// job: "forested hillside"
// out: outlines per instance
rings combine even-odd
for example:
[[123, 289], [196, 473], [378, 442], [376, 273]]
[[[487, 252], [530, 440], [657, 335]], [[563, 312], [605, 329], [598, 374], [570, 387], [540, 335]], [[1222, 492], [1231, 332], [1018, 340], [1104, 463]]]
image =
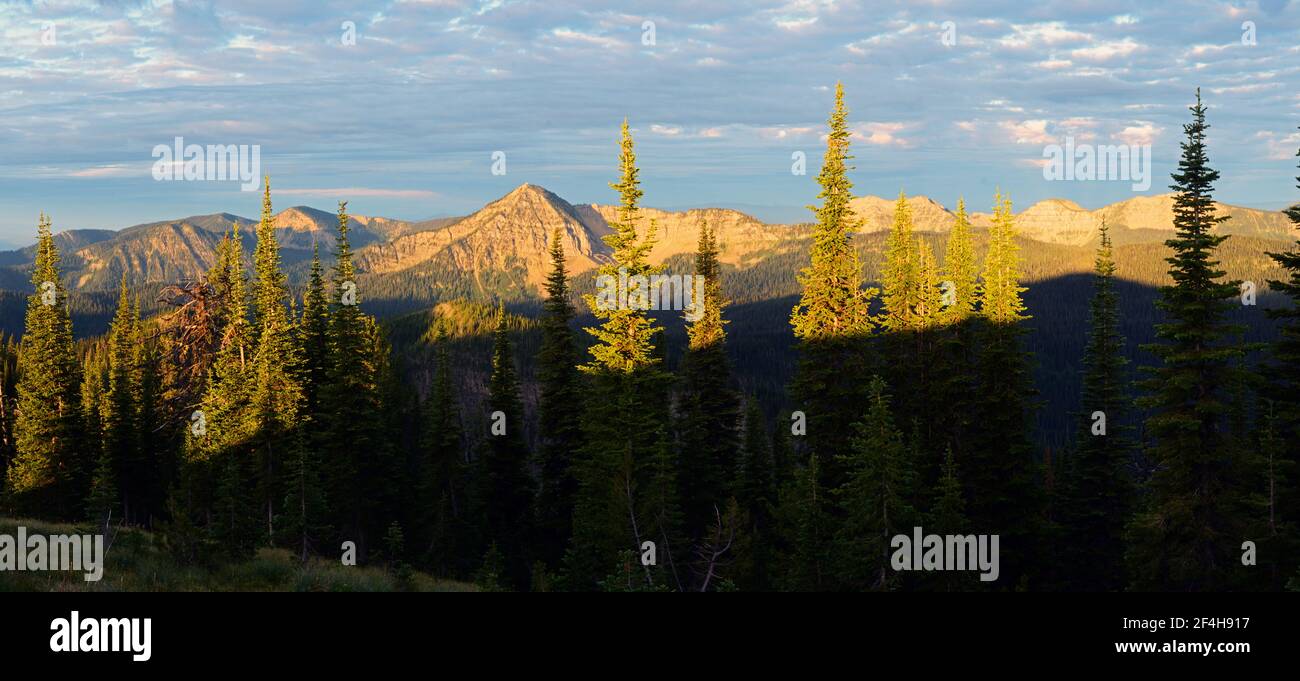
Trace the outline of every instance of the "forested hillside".
[[[42, 214], [35, 248], [3, 257], [4, 277], [26, 277], [0, 298], [0, 460], [3, 515], [149, 529], [173, 564], [214, 570], [275, 552], [307, 566], [354, 546], [361, 561], [509, 590], [1207, 590], [1300, 588], [1300, 505], [1294, 441], [1300, 433], [1298, 325], [1300, 207], [1277, 215], [1216, 204], [1203, 105], [1192, 106], [1173, 194], [1098, 209], [1044, 202], [1018, 214], [1010, 196], [968, 197], [953, 210], [903, 193], [889, 202], [853, 195], [850, 114], [837, 87], [809, 224], [768, 226], [736, 211], [647, 209], [632, 130], [622, 126], [612, 206], [577, 206], [529, 184], [467, 217], [414, 223], [299, 207], [276, 213], [268, 177], [258, 221], [224, 213], [132, 228], [57, 235]], [[941, 533], [1001, 535], [1001, 574], [988, 583], [971, 574], [890, 570], [889, 538], [922, 526]], [[702, 297], [696, 310], [654, 308], [627, 283], [609, 300], [608, 283], [665, 274], [695, 277]], [[1243, 541], [1258, 544], [1258, 565], [1244, 566], [1239, 555]]]

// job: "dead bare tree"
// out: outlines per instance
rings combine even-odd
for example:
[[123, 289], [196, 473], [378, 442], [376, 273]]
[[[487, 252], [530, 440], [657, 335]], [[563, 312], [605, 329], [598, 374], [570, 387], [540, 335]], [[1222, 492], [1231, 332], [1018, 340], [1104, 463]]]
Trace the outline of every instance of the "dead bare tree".
[[723, 565], [723, 558], [730, 550], [735, 537], [735, 519], [729, 510], [728, 520], [725, 524], [718, 508], [714, 504], [715, 518], [715, 524], [712, 530], [712, 534], [703, 540], [697, 550], [701, 574], [699, 592], [706, 592], [717, 573], [718, 568]]
[[165, 286], [160, 292], [158, 301], [175, 309], [160, 316], [156, 334], [160, 341], [170, 370], [164, 397], [170, 414], [186, 414], [197, 405], [205, 389], [208, 373], [217, 352], [227, 341], [222, 335], [224, 325], [220, 315], [227, 291], [206, 277], [196, 280]]

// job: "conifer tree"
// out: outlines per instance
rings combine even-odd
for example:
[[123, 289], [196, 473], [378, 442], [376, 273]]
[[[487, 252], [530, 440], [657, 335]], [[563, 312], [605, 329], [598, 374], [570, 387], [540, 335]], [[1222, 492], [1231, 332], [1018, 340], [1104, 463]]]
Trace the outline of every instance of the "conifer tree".
[[[907, 375], [893, 383], [901, 394], [897, 402], [901, 413], [910, 414], [913, 421], [912, 446], [918, 450], [918, 460], [914, 462], [918, 475], [939, 468], [941, 462], [931, 452], [937, 453], [946, 443], [944, 434], [951, 413], [944, 401], [946, 376], [941, 372], [943, 359], [940, 326], [943, 322], [942, 297], [938, 267], [930, 244], [923, 238], [918, 237], [914, 246], [916, 262], [912, 297], [910, 347], [906, 354], [911, 361], [897, 363], [907, 369]], [[935, 405], [944, 405], [943, 409], [936, 409]], [[934, 479], [927, 474], [925, 480]]]
[[1027, 434], [1030, 430], [1033, 388], [1028, 357], [1023, 346], [1025, 308], [1020, 294], [1026, 289], [1020, 285], [1021, 268], [1011, 203], [999, 193], [995, 199], [993, 223], [989, 231], [989, 246], [984, 265], [980, 304], [981, 326], [978, 338], [980, 350], [976, 372], [979, 383], [969, 459], [961, 461], [970, 502], [969, 511], [973, 525], [1001, 535], [1001, 563], [999, 588], [1019, 587], [1036, 570], [1044, 499], [1037, 480], [1037, 468]]
[[463, 540], [467, 500], [462, 486], [464, 461], [461, 451], [461, 431], [459, 410], [452, 378], [448, 338], [441, 332], [436, 339], [437, 365], [434, 381], [424, 411], [427, 420], [424, 441], [426, 450], [427, 504], [432, 512], [428, 532], [427, 561], [442, 574], [453, 574], [464, 571], [468, 566], [463, 560], [468, 547]]
[[[15, 453], [14, 431], [18, 352], [18, 345], [11, 335], [0, 332], [0, 471], [7, 471]], [[0, 509], [4, 506], [6, 476], [0, 473]]]
[[331, 532], [328, 522], [328, 508], [320, 478], [320, 462], [315, 448], [309, 445], [303, 430], [295, 430], [291, 436], [285, 461], [286, 474], [285, 478], [286, 496], [283, 507], [283, 520], [279, 528], [288, 546], [296, 552], [300, 561], [305, 563], [308, 557]]
[[965, 504], [956, 463], [952, 450], [948, 449], [945, 453], [941, 475], [934, 494], [934, 501], [928, 514], [927, 529], [935, 533], [943, 535], [965, 533], [967, 526], [965, 515]]
[[[950, 447], [945, 453], [938, 482], [934, 489], [934, 499], [926, 518], [926, 532], [942, 535], [963, 535], [971, 532], [965, 513], [965, 503], [956, 462], [952, 449]], [[973, 588], [978, 582], [969, 575], [956, 571], [942, 571], [933, 576], [929, 581], [937, 591], [958, 591]]]
[[533, 483], [527, 470], [529, 455], [524, 436], [523, 410], [509, 337], [509, 324], [503, 303], [498, 305], [487, 404], [490, 415], [491, 431], [484, 441], [479, 459], [479, 504], [484, 510], [484, 531], [504, 556], [505, 573], [500, 576], [518, 590], [523, 590], [529, 583], [529, 572], [532, 561], [530, 551], [532, 524]]
[[790, 316], [800, 355], [799, 366], [791, 389], [797, 410], [805, 412], [809, 448], [820, 455], [827, 470], [820, 472], [832, 486], [843, 479], [834, 455], [848, 450], [855, 405], [861, 402], [867, 359], [863, 338], [873, 330], [868, 307], [877, 290], [863, 287], [862, 266], [852, 241], [862, 224], [850, 205], [853, 183], [848, 179], [850, 137], [842, 84], [837, 84], [834, 108], [828, 121], [829, 131], [823, 165], [818, 177], [820, 206], [812, 208], [817, 220], [813, 233], [810, 265], [798, 274], [803, 291]]
[[86, 519], [98, 525], [106, 523], [120, 521], [122, 516], [118, 484], [119, 474], [112, 448], [105, 446], [105, 417], [109, 410], [108, 400], [109, 366], [105, 353], [99, 343], [88, 347], [82, 366], [81, 400], [82, 426], [89, 443], [94, 443], [88, 455], [94, 459], [90, 482], [90, 489], [86, 502]]
[[[1091, 326], [1083, 360], [1084, 373], [1077, 443], [1064, 480], [1061, 524], [1065, 539], [1060, 553], [1071, 588], [1089, 591], [1119, 590], [1124, 586], [1124, 528], [1132, 511], [1133, 495], [1130, 467], [1133, 447], [1127, 423], [1126, 364], [1124, 342], [1119, 329], [1118, 302], [1114, 288], [1115, 264], [1108, 230], [1103, 220], [1099, 230], [1100, 244], [1096, 255], [1094, 286], [1090, 315]], [[1104, 422], [1095, 418], [1099, 411]]]
[[976, 308], [978, 281], [978, 272], [971, 237], [971, 229], [963, 198], [959, 199], [956, 212], [956, 218], [948, 237], [943, 265], [944, 281], [951, 282], [950, 304], [942, 308], [945, 322], [951, 324], [963, 321], [973, 315]]
[[156, 321], [147, 323], [141, 319], [140, 295], [137, 291], [132, 307], [134, 346], [132, 350], [132, 383], [134, 388], [136, 445], [139, 457], [137, 471], [133, 474], [137, 500], [134, 505], [137, 522], [153, 525], [154, 519], [162, 517], [165, 511], [166, 491], [175, 480], [175, 451], [177, 443], [172, 427], [162, 426], [172, 419], [164, 412], [162, 358], [158, 341], [152, 334]]
[[240, 558], [251, 554], [257, 542], [259, 506], [247, 491], [255, 486], [255, 473], [250, 444], [256, 430], [256, 421], [251, 413], [253, 355], [252, 330], [248, 319], [246, 279], [244, 273], [239, 225], [235, 224], [220, 246], [218, 266], [223, 287], [221, 319], [224, 323], [221, 342], [200, 408], [190, 415], [183, 458], [183, 481], [188, 511], [210, 517], [209, 534], [227, 558]]
[[913, 235], [913, 221], [910, 208], [904, 193], [900, 191], [895, 207], [893, 223], [887, 238], [885, 248], [885, 262], [883, 266], [881, 280], [881, 298], [884, 308], [882, 326], [887, 332], [900, 333], [914, 330], [917, 326], [916, 309], [919, 302], [920, 281], [918, 245]]
[[[1300, 239], [1290, 251], [1268, 254], [1285, 272], [1286, 280], [1268, 280], [1270, 288], [1292, 299], [1289, 307], [1268, 310], [1269, 317], [1279, 320], [1279, 337], [1273, 344], [1271, 361], [1265, 367], [1270, 380], [1264, 390], [1267, 403], [1264, 417], [1271, 437], [1260, 454], [1272, 455], [1266, 463], [1268, 483], [1269, 534], [1278, 537], [1276, 555], [1285, 556], [1280, 565], [1280, 575], [1300, 574], [1300, 492], [1300, 456], [1294, 447], [1286, 448], [1284, 443], [1300, 440]], [[1285, 211], [1293, 225], [1300, 230], [1300, 202]], [[1298, 189], [1300, 177], [1296, 177]]]
[[917, 250], [916, 287], [916, 298], [913, 312], [915, 328], [923, 334], [934, 331], [941, 323], [942, 307], [942, 293], [939, 270], [932, 249], [926, 240], [918, 238], [915, 246]]
[[313, 255], [299, 323], [300, 355], [302, 363], [303, 412], [317, 422], [322, 421], [321, 406], [321, 393], [326, 382], [329, 356], [330, 313], [329, 300], [325, 287], [318, 245], [313, 245]]
[[793, 478], [795, 465], [794, 456], [790, 440], [790, 418], [784, 415], [777, 419], [777, 426], [774, 430], [771, 438], [773, 480], [778, 490]]
[[129, 297], [125, 275], [123, 273], [117, 310], [110, 326], [108, 341], [108, 383], [103, 407], [102, 434], [101, 445], [110, 468], [109, 484], [118, 481], [122, 512], [129, 522], [140, 520], [136, 506], [144, 501], [145, 491], [140, 486], [145, 474], [141, 453], [138, 416], [139, 376], [135, 366], [135, 348], [139, 345], [138, 330], [139, 323]]
[[254, 381], [250, 398], [251, 417], [254, 421], [254, 443], [258, 473], [258, 494], [268, 540], [275, 539], [274, 521], [279, 503], [284, 499], [280, 468], [287, 449], [284, 444], [288, 434], [299, 425], [302, 396], [302, 387], [295, 372], [300, 362], [287, 305], [288, 295], [286, 279], [281, 269], [281, 261], [270, 197], [270, 181], [268, 176], [265, 180], [261, 220], [258, 224], [254, 254], [255, 284], [253, 316], [257, 340], [252, 371]]
[[70, 518], [80, 514], [92, 463], [81, 449], [83, 437], [79, 393], [80, 374], [73, 345], [73, 335], [66, 294], [59, 270], [60, 257], [52, 235], [50, 221], [43, 213], [39, 219], [35, 261], [31, 280], [35, 291], [28, 299], [24, 333], [19, 354], [20, 377], [17, 385], [16, 454], [6, 473], [7, 504], [14, 512], [60, 518]]
[[377, 480], [387, 468], [388, 449], [383, 424], [383, 406], [380, 399], [370, 318], [360, 310], [361, 297], [354, 264], [346, 202], [340, 201], [338, 208], [338, 229], [330, 305], [329, 357], [325, 385], [319, 394], [325, 419], [321, 426], [325, 441], [323, 452], [327, 495], [335, 514], [332, 524], [347, 539], [356, 541], [360, 554], [367, 556], [371, 540], [378, 541], [393, 519], [385, 517], [384, 500], [368, 497], [367, 492], [383, 487]]
[[756, 399], [751, 396], [747, 401], [744, 420], [744, 432], [739, 465], [735, 485], [735, 497], [746, 522], [745, 532], [751, 543], [736, 573], [736, 582], [743, 590], [762, 590], [769, 586], [773, 544], [775, 540], [774, 515], [777, 498], [771, 448], [764, 420]]
[[845, 484], [833, 491], [844, 516], [835, 536], [836, 579], [840, 584], [853, 590], [891, 590], [899, 584], [897, 574], [890, 568], [891, 538], [903, 528], [912, 528], [917, 515], [910, 501], [914, 494], [915, 477], [910, 453], [899, 430], [895, 427], [884, 380], [875, 376], [869, 387], [870, 400], [867, 413], [855, 426], [854, 448], [842, 458], [848, 475]]
[[735, 475], [738, 440], [739, 396], [732, 388], [730, 363], [726, 351], [725, 321], [722, 314], [726, 302], [723, 295], [716, 237], [708, 223], [701, 220], [694, 276], [703, 280], [704, 299], [694, 302], [694, 310], [688, 310], [688, 344], [681, 368], [681, 389], [678, 397], [680, 429], [680, 477], [683, 520], [686, 531], [693, 540], [714, 524], [718, 512], [731, 492], [730, 483]]
[[[643, 472], [630, 469], [634, 476], [645, 481], [633, 480], [628, 496], [630, 504], [636, 504], [636, 510], [630, 519], [634, 524], [635, 545], [643, 547], [645, 541], [654, 541], [664, 558], [663, 563], [648, 571], [647, 586], [651, 588], [667, 588], [679, 591], [696, 587], [689, 574], [685, 574], [686, 560], [695, 544], [689, 544], [683, 529], [683, 516], [680, 497], [681, 482], [679, 473], [680, 463], [665, 426], [661, 426], [656, 439], [657, 447], [647, 462], [638, 466]], [[725, 508], [725, 502], [719, 502], [715, 508]]]
[[821, 482], [820, 457], [813, 452], [805, 466], [800, 466], [781, 492], [778, 510], [778, 521], [784, 551], [781, 560], [781, 574], [779, 582], [783, 589], [793, 591], [816, 591], [831, 587], [832, 574], [831, 553], [834, 528], [830, 500]]
[[[599, 296], [587, 296], [587, 302], [601, 325], [587, 329], [597, 340], [590, 348], [591, 361], [582, 367], [592, 381], [583, 421], [584, 447], [576, 467], [579, 486], [575, 504], [572, 542], [565, 559], [569, 587], [575, 589], [592, 589], [617, 564], [621, 551], [641, 551], [631, 521], [638, 506], [637, 490], [650, 484], [657, 455], [662, 452], [662, 424], [668, 415], [666, 395], [667, 378], [654, 342], [660, 330], [645, 311], [647, 301], [631, 286], [634, 277], [646, 277], [659, 271], [647, 259], [654, 242], [654, 223], [643, 229], [640, 184], [632, 136], [625, 120], [622, 131], [619, 182], [610, 184], [620, 195], [620, 203], [611, 226], [613, 232], [602, 238], [612, 251], [612, 259], [598, 270]], [[622, 275], [627, 276], [628, 290], [621, 290]]]
[[1222, 589], [1241, 582], [1240, 545], [1251, 528], [1248, 444], [1233, 441], [1228, 416], [1233, 409], [1231, 390], [1245, 379], [1238, 363], [1244, 350], [1230, 341], [1241, 329], [1225, 320], [1231, 302], [1237, 295], [1240, 282], [1226, 280], [1214, 255], [1227, 236], [1212, 232], [1227, 216], [1216, 216], [1212, 192], [1220, 173], [1209, 166], [1206, 143], [1205, 109], [1198, 90], [1191, 123], [1184, 125], [1185, 138], [1177, 172], [1173, 173], [1175, 236], [1164, 243], [1174, 252], [1167, 260], [1173, 285], [1161, 287], [1157, 305], [1167, 320], [1156, 326], [1157, 342], [1144, 347], [1160, 360], [1141, 384], [1148, 392], [1139, 403], [1152, 411], [1145, 427], [1152, 441], [1146, 453], [1155, 468], [1147, 484], [1145, 503], [1132, 523], [1128, 556], [1134, 586], [1147, 589], [1198, 590]]
[[[948, 236], [940, 284], [939, 327], [933, 371], [935, 395], [930, 403], [943, 405], [943, 417], [930, 423], [932, 430], [927, 443], [928, 451], [936, 453], [950, 447], [958, 459], [970, 446], [971, 422], [976, 401], [975, 384], [976, 364], [974, 322], [979, 295], [978, 284], [978, 269], [964, 200], [959, 199], [954, 224]], [[939, 472], [929, 463], [921, 473], [926, 485], [933, 484]]]
[[543, 309], [541, 348], [537, 358], [537, 373], [540, 393], [538, 409], [540, 487], [537, 499], [538, 551], [548, 567], [556, 568], [571, 535], [574, 498], [576, 485], [573, 468], [573, 457], [582, 444], [579, 411], [581, 386], [577, 366], [578, 358], [570, 325], [574, 312], [570, 298], [561, 229], [557, 227], [552, 235], [549, 250], [551, 265], [546, 282], [546, 298]]

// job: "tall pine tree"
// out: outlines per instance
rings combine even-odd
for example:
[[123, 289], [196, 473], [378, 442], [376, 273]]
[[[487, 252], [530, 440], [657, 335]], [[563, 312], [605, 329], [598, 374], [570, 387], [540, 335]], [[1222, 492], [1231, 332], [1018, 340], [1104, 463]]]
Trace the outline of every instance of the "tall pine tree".
[[537, 373], [540, 393], [538, 409], [540, 488], [537, 496], [538, 556], [551, 568], [557, 567], [571, 536], [574, 499], [576, 484], [572, 459], [581, 445], [581, 427], [577, 407], [580, 403], [581, 389], [577, 353], [570, 323], [575, 313], [570, 298], [561, 229], [557, 227], [552, 235], [549, 250], [551, 265], [546, 282], [546, 298], [543, 309], [541, 348], [537, 358]]
[[483, 522], [485, 533], [503, 555], [506, 573], [500, 576], [518, 591], [528, 586], [531, 561], [533, 482], [527, 469], [529, 454], [524, 435], [523, 409], [509, 336], [510, 328], [504, 305], [500, 304], [497, 311], [487, 404], [490, 415], [490, 433], [483, 442], [479, 459], [479, 503], [484, 512]]
[[977, 531], [1001, 534], [1001, 567], [998, 588], [1025, 587], [1023, 580], [1036, 578], [1043, 526], [1044, 499], [1037, 477], [1037, 467], [1029, 439], [1033, 389], [1029, 360], [1023, 345], [1025, 310], [1021, 295], [1026, 289], [1020, 285], [1021, 268], [1011, 202], [999, 193], [995, 199], [993, 222], [989, 231], [989, 245], [984, 265], [980, 304], [981, 322], [977, 370], [978, 389], [971, 448], [966, 460], [959, 460], [967, 484], [970, 518]]
[[[1280, 321], [1279, 336], [1272, 349], [1272, 359], [1267, 371], [1271, 379], [1266, 390], [1267, 411], [1273, 415], [1269, 425], [1274, 436], [1271, 442], [1279, 445], [1300, 440], [1300, 239], [1291, 250], [1281, 253], [1269, 253], [1270, 257], [1285, 270], [1286, 280], [1269, 280], [1270, 288], [1291, 298], [1291, 306], [1267, 311], [1269, 316]], [[1300, 455], [1293, 446], [1288, 450], [1279, 446], [1268, 464], [1267, 477], [1268, 481], [1269, 535], [1278, 538], [1276, 555], [1285, 556], [1279, 568], [1282, 575], [1300, 575], [1300, 505]], [[1285, 210], [1295, 228], [1300, 229], [1300, 202]], [[1298, 189], [1300, 177], [1296, 177]]]
[[251, 415], [255, 421], [253, 437], [258, 471], [258, 498], [268, 540], [275, 541], [274, 520], [286, 492], [282, 480], [282, 460], [293, 446], [292, 432], [299, 426], [303, 392], [297, 371], [300, 363], [292, 319], [287, 308], [288, 298], [286, 279], [281, 269], [281, 261], [270, 197], [270, 179], [266, 177], [261, 218], [257, 228], [254, 256], [254, 332], [257, 338], [252, 370], [253, 382], [250, 400]]
[[822, 204], [812, 208], [816, 218], [812, 240], [811, 263], [798, 274], [803, 293], [791, 313], [791, 324], [798, 343], [799, 366], [791, 389], [797, 410], [805, 413], [809, 449], [819, 455], [825, 470], [820, 473], [833, 486], [844, 478], [835, 455], [849, 450], [855, 406], [860, 404], [868, 364], [864, 339], [873, 329], [868, 307], [877, 290], [863, 287], [863, 271], [853, 240], [862, 223], [850, 205], [853, 183], [848, 179], [850, 135], [842, 83], [837, 85], [823, 165], [817, 178]]
[[1132, 511], [1133, 495], [1131, 472], [1133, 445], [1127, 422], [1128, 403], [1124, 340], [1119, 331], [1118, 297], [1114, 289], [1115, 264], [1108, 230], [1103, 220], [1099, 230], [1100, 243], [1095, 260], [1094, 290], [1090, 312], [1091, 327], [1083, 359], [1084, 370], [1081, 409], [1075, 450], [1067, 464], [1060, 521], [1064, 537], [1059, 555], [1070, 588], [1088, 591], [1120, 590], [1124, 585], [1124, 528]]
[[[610, 184], [620, 195], [620, 203], [605, 242], [612, 249], [612, 259], [598, 270], [598, 295], [586, 298], [600, 326], [587, 329], [597, 340], [590, 348], [591, 361], [582, 367], [591, 379], [586, 412], [583, 419], [584, 447], [576, 465], [579, 487], [575, 504], [573, 536], [565, 561], [570, 589], [591, 589], [618, 564], [623, 551], [640, 552], [647, 523], [661, 519], [638, 518], [639, 490], [649, 485], [657, 457], [663, 456], [662, 425], [668, 414], [666, 399], [667, 378], [654, 342], [660, 331], [646, 312], [647, 302], [632, 285], [633, 277], [646, 277], [659, 271], [647, 261], [654, 242], [654, 225], [642, 226], [646, 221], [640, 206], [642, 194], [632, 136], [625, 120], [620, 140], [620, 182]], [[660, 547], [661, 559], [667, 547]]]
[[836, 577], [841, 586], [856, 590], [889, 590], [898, 587], [899, 575], [890, 567], [891, 537], [916, 525], [916, 512], [910, 501], [915, 493], [915, 476], [911, 453], [894, 422], [884, 380], [875, 376], [869, 387], [870, 400], [867, 414], [855, 426], [854, 448], [843, 457], [848, 476], [846, 482], [834, 491], [844, 519], [837, 529], [835, 540]]
[[726, 337], [723, 310], [726, 303], [723, 293], [716, 235], [708, 223], [701, 220], [694, 276], [703, 281], [704, 300], [694, 301], [694, 310], [688, 310], [688, 344], [681, 368], [681, 388], [679, 392], [680, 465], [679, 480], [684, 525], [691, 538], [697, 538], [715, 522], [717, 514], [724, 510], [735, 472], [738, 443], [739, 395], [731, 386], [731, 371], [725, 345]]
[[20, 377], [17, 385], [16, 454], [6, 473], [7, 504], [13, 512], [51, 517], [70, 518], [80, 515], [93, 459], [84, 455], [79, 390], [80, 374], [73, 344], [73, 334], [67, 299], [59, 268], [60, 256], [53, 237], [49, 220], [43, 213], [39, 219], [35, 261], [31, 280], [35, 291], [28, 299], [25, 327], [18, 358]]
[[1174, 253], [1167, 259], [1173, 284], [1161, 287], [1157, 307], [1165, 313], [1165, 322], [1156, 326], [1156, 343], [1145, 346], [1160, 362], [1150, 370], [1141, 404], [1153, 412], [1145, 424], [1151, 443], [1146, 453], [1155, 469], [1147, 483], [1145, 504], [1132, 523], [1128, 556], [1135, 587], [1148, 589], [1191, 590], [1223, 589], [1241, 581], [1240, 545], [1250, 532], [1248, 446], [1231, 438], [1229, 416], [1234, 408], [1231, 390], [1245, 380], [1239, 361], [1245, 352], [1230, 341], [1241, 329], [1225, 320], [1240, 283], [1226, 280], [1214, 253], [1227, 237], [1212, 231], [1228, 217], [1216, 216], [1212, 193], [1219, 173], [1208, 165], [1205, 110], [1198, 90], [1191, 123], [1184, 125], [1185, 138], [1177, 172], [1173, 173], [1175, 237], [1164, 242]]

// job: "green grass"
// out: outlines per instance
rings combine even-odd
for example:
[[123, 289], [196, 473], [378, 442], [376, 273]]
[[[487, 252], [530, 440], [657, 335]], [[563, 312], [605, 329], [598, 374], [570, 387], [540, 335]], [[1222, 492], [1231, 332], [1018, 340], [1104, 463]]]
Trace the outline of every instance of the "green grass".
[[[377, 592], [398, 590], [395, 577], [383, 567], [343, 566], [340, 561], [313, 558], [304, 565], [286, 549], [262, 548], [250, 560], [212, 567], [178, 565], [165, 550], [159, 538], [146, 530], [121, 529], [107, 554], [102, 579], [97, 582], [85, 582], [82, 572], [30, 571], [0, 571], [0, 591], [284, 591]], [[29, 519], [0, 518], [0, 533], [15, 536], [19, 526], [26, 527], [28, 535], [74, 534], [93, 533], [91, 526], [58, 523]], [[441, 579], [415, 571], [408, 590], [438, 592], [478, 590], [473, 584]]]

